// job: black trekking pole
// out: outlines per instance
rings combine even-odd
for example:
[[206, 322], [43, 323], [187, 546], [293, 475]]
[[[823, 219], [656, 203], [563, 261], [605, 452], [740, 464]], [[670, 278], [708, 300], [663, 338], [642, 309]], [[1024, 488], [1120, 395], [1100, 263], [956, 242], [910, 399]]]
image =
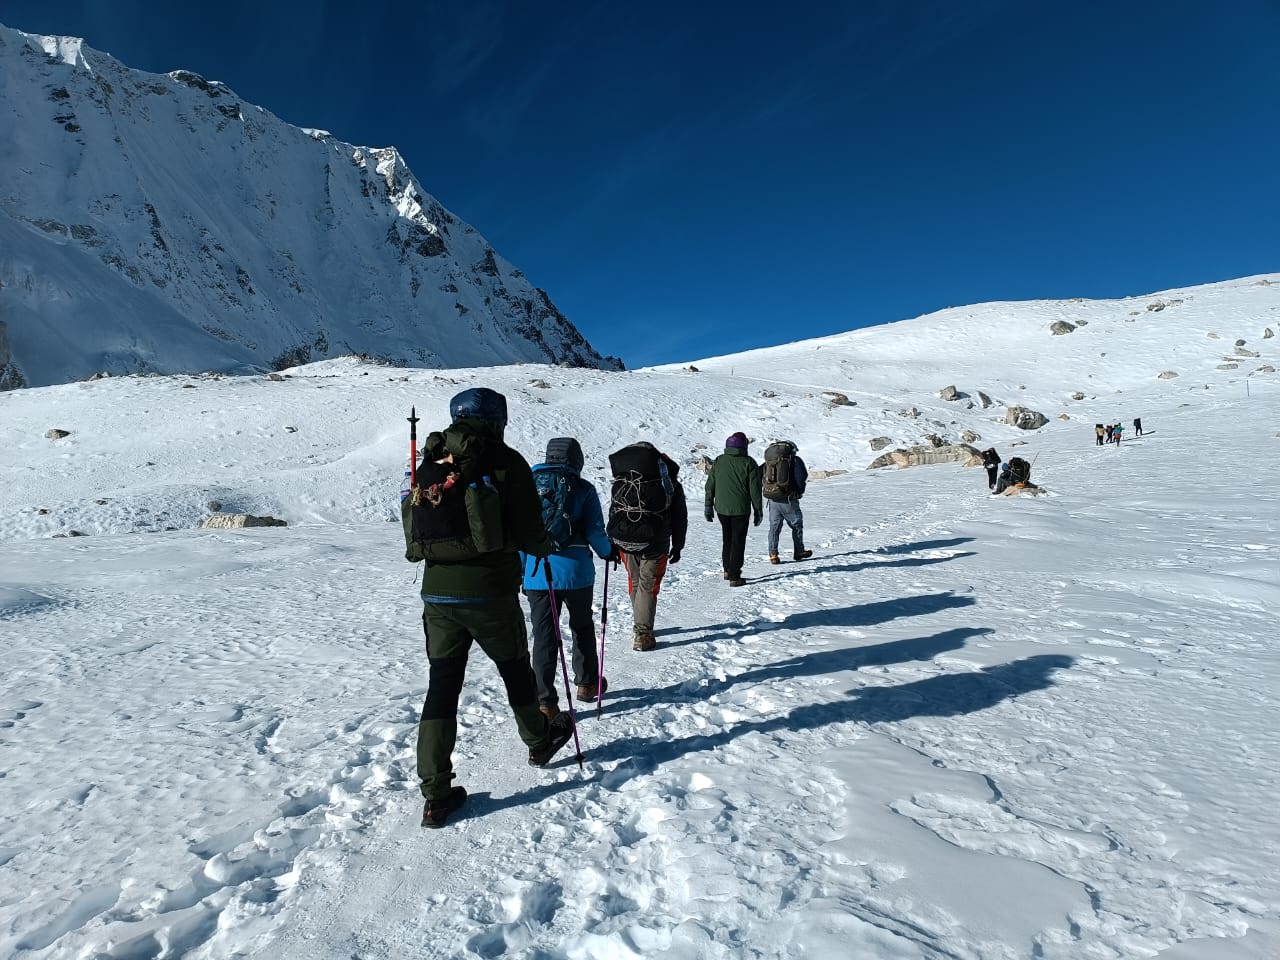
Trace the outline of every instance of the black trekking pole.
[[605, 676], [604, 672], [605, 654], [605, 639], [606, 635], [608, 610], [607, 603], [610, 561], [606, 557], [601, 612], [601, 632], [600, 649], [597, 676], [597, 719], [602, 715], [602, 702], [605, 689]]
[[411, 405], [411, 414], [408, 420], [410, 424], [411, 456], [410, 465], [411, 487], [416, 487], [416, 462], [417, 458], [416, 447], [416, 426], [420, 418], [416, 418], [416, 407]]
[[571, 719], [576, 752], [575, 759], [579, 762], [580, 770], [584, 770], [584, 758], [578, 732], [571, 688], [564, 650], [559, 611], [552, 582], [552, 576], [549, 560], [544, 558], [544, 573], [548, 589], [548, 595], [564, 681], [566, 698]]

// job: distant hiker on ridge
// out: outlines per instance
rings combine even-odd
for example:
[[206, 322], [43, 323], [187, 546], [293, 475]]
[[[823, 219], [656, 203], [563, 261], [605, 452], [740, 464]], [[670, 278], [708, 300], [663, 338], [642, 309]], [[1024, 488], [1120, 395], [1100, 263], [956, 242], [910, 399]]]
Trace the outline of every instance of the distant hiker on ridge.
[[416, 472], [416, 483], [401, 509], [407, 542], [406, 559], [426, 562], [421, 588], [429, 681], [418, 732], [417, 769], [425, 802], [422, 826], [441, 827], [466, 798], [466, 790], [450, 784], [454, 777], [452, 757], [457, 735], [457, 711], [470, 647], [475, 641], [497, 667], [531, 765], [544, 766], [575, 732], [568, 712], [549, 719], [539, 710], [535, 677], [531, 668], [524, 615], [518, 597], [521, 580], [519, 551], [541, 558], [553, 550], [542, 521], [540, 503], [529, 464], [502, 440], [508, 416], [505, 397], [489, 388], [472, 388], [455, 395], [449, 403], [452, 426], [429, 436]]
[[1106, 431], [1103, 424], [1095, 424], [1096, 445], [1104, 445], [1104, 438]]
[[711, 523], [719, 515], [722, 531], [722, 558], [723, 576], [734, 588], [746, 584], [742, 576], [749, 516], [755, 526], [761, 524], [763, 512], [760, 467], [747, 453], [748, 439], [742, 432], [735, 432], [725, 441], [725, 450], [713, 463], [705, 485], [704, 518]]
[[982, 452], [983, 467], [984, 466], [988, 476], [989, 490], [994, 489], [997, 481], [997, 476], [998, 470], [1002, 461], [998, 453], [993, 446]]
[[1142, 423], [1141, 418], [1134, 418], [1133, 422], [1134, 432], [1134, 436], [1142, 436], [1143, 434]]

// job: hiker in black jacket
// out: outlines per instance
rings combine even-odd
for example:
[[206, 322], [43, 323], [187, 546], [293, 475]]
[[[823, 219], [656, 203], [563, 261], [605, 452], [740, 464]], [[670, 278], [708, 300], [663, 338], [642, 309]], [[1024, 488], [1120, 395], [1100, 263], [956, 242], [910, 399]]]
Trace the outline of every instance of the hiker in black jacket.
[[982, 452], [983, 464], [987, 472], [989, 484], [989, 490], [995, 488], [997, 481], [998, 470], [1002, 461], [998, 453], [993, 446]]

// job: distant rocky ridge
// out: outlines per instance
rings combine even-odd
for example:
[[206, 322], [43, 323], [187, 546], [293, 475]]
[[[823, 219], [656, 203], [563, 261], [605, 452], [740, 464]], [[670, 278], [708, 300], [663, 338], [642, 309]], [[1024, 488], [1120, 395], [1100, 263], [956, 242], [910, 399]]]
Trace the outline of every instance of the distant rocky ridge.
[[185, 70], [159, 75], [132, 70], [72, 38], [33, 36], [0, 25], [0, 156], [6, 173], [0, 183], [0, 390], [62, 382], [96, 373], [266, 371], [345, 354], [360, 354], [397, 363], [450, 368], [524, 362], [621, 369], [621, 361], [600, 355], [543, 292], [423, 189], [396, 150], [352, 146], [321, 131], [299, 129], [240, 99], [230, 88]]

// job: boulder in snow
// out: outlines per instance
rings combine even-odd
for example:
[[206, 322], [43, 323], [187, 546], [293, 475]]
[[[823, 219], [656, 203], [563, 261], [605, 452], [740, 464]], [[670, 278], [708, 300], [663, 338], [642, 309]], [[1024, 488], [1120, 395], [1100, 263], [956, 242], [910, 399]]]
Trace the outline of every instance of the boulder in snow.
[[879, 451], [891, 445], [893, 441], [891, 437], [879, 436], [881, 437], [872, 438], [869, 442], [872, 451]]
[[1163, 371], [1156, 376], [1161, 379], [1173, 379], [1178, 377], [1180, 375], [1174, 371]]
[[1051, 333], [1056, 336], [1068, 334], [1076, 329], [1076, 325], [1066, 321], [1059, 320], [1053, 322], [1050, 326]]
[[46, 431], [45, 436], [46, 438], [56, 440], [64, 438], [70, 435], [70, 431], [65, 430], [58, 428], [52, 428]]
[[957, 389], [954, 385], [950, 385], [943, 388], [939, 393], [940, 398], [946, 401], [950, 401], [958, 399], [959, 395]]
[[1006, 409], [1005, 423], [1013, 425], [1022, 430], [1037, 430], [1048, 422], [1047, 417], [1036, 411], [1020, 406], [1011, 406]]

